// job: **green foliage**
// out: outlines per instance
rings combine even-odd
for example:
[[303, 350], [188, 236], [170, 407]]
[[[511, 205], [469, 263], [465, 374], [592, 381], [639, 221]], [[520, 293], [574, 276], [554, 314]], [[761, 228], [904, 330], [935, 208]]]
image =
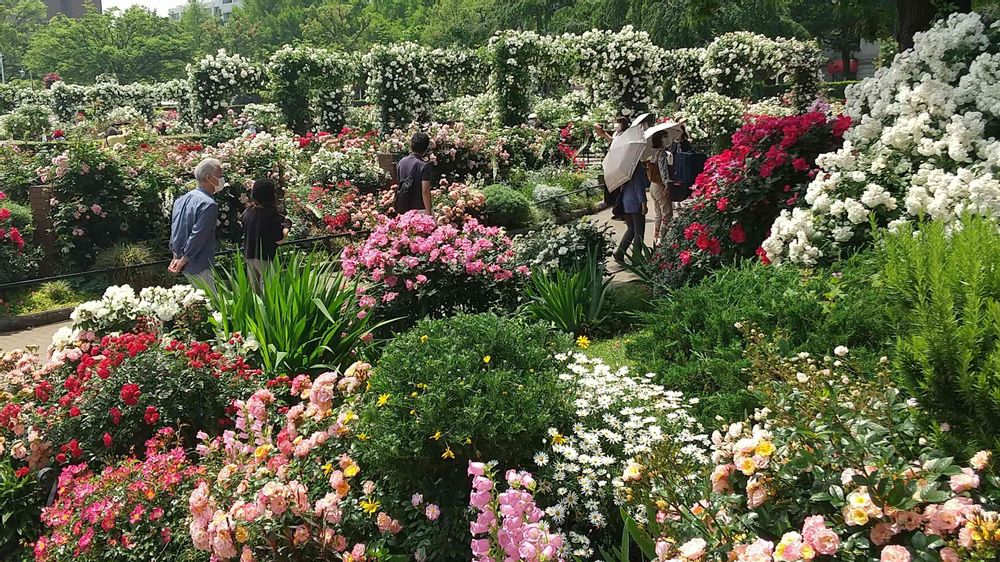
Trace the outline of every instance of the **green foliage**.
[[27, 203], [29, 187], [37, 183], [37, 166], [35, 154], [31, 151], [26, 150], [13, 146], [2, 146], [0, 150], [0, 184], [4, 193], [13, 201]]
[[162, 266], [142, 267], [135, 266], [152, 262], [159, 256], [150, 248], [148, 243], [140, 242], [124, 242], [99, 252], [94, 263], [95, 269], [125, 268], [107, 274], [110, 285], [129, 285], [138, 291], [143, 288], [155, 285], [163, 279]]
[[733, 421], [752, 409], [756, 403], [747, 391], [747, 361], [742, 357], [744, 344], [736, 323], [754, 324], [767, 333], [780, 329], [786, 336], [787, 350], [827, 354], [835, 344], [851, 347], [853, 356], [873, 363], [889, 349], [891, 321], [884, 305], [886, 294], [879, 275], [879, 256], [873, 253], [857, 255], [842, 263], [823, 270], [809, 271], [757, 265], [720, 269], [697, 285], [676, 289], [657, 302], [653, 311], [645, 316], [648, 329], [637, 335], [626, 348], [642, 372], [657, 372], [659, 384], [700, 398], [699, 413], [706, 425], [714, 425], [715, 415]]
[[950, 447], [1000, 447], [1000, 333], [1000, 235], [993, 220], [970, 218], [963, 222], [962, 228], [951, 231], [939, 221], [922, 225], [918, 233], [906, 229], [886, 239], [888, 258], [885, 268], [885, 278], [894, 298], [893, 309], [901, 323], [896, 353], [896, 368], [900, 381], [934, 419], [954, 425], [955, 437], [948, 439]]
[[10, 113], [0, 117], [0, 137], [10, 140], [40, 140], [42, 136], [51, 131], [50, 121], [53, 117], [53, 113], [48, 107], [35, 104], [22, 104]]
[[15, 296], [10, 299], [10, 313], [15, 314], [29, 314], [76, 306], [85, 301], [92, 296], [77, 290], [66, 281], [54, 281], [43, 284], [36, 289], [26, 293], [22, 296]]
[[207, 291], [211, 308], [219, 313], [212, 321], [223, 340], [235, 332], [254, 338], [259, 346], [258, 355], [265, 372], [276, 375], [315, 372], [337, 368], [345, 369], [356, 360], [358, 351], [362, 349], [376, 326], [370, 325], [369, 316], [358, 305], [356, 287], [335, 270], [335, 263], [325, 260], [322, 254], [289, 253], [278, 256], [266, 272], [259, 288], [249, 274], [245, 262], [241, 256], [234, 259], [232, 269], [217, 270], [216, 289]]
[[39, 490], [36, 480], [31, 476], [17, 477], [10, 461], [10, 457], [0, 460], [0, 524], [0, 558], [7, 560], [9, 556], [15, 555], [22, 541], [30, 541], [35, 539], [37, 535], [41, 501]]
[[530, 225], [533, 219], [532, 201], [521, 193], [506, 186], [497, 184], [488, 186], [483, 191], [486, 200], [483, 212], [489, 224], [511, 228], [522, 228]]
[[463, 512], [468, 504], [467, 461], [498, 461], [500, 469], [530, 465], [532, 456], [550, 427], [561, 427], [571, 419], [571, 403], [559, 377], [553, 353], [568, 346], [566, 339], [552, 334], [546, 327], [488, 314], [458, 316], [443, 320], [425, 320], [391, 342], [374, 368], [366, 401], [361, 409], [359, 431], [367, 438], [357, 441], [357, 463], [385, 480], [378, 488], [396, 491], [402, 504], [417, 490], [441, 506], [443, 514], [439, 523], [445, 526], [428, 539], [435, 542], [426, 549], [446, 559], [458, 559], [467, 553], [468, 524]]
[[533, 273], [531, 283], [526, 289], [526, 295], [529, 301], [525, 308], [528, 315], [537, 319], [551, 323], [560, 330], [575, 335], [581, 335], [589, 333], [605, 320], [605, 304], [611, 278], [604, 279], [604, 263], [605, 255], [590, 248], [585, 261], [577, 266], [577, 270], [569, 272], [559, 269], [552, 271], [541, 270]]
[[846, 99], [846, 88], [859, 82], [848, 80], [848, 81], [824, 82], [820, 84], [820, 90], [830, 99], [842, 100]]
[[74, 83], [91, 83], [100, 74], [114, 74], [123, 84], [144, 80], [164, 80], [181, 77], [187, 63], [193, 58], [189, 43], [176, 22], [166, 17], [160, 17], [144, 8], [135, 6], [122, 12], [112, 9], [104, 12], [90, 11], [79, 20], [58, 15], [49, 23], [44, 32], [33, 35], [24, 58], [26, 65], [37, 73], [58, 72], [64, 80]]

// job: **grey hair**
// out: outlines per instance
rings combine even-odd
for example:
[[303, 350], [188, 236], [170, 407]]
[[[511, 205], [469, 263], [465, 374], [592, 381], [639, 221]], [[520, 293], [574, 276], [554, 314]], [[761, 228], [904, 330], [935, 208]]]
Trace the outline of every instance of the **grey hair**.
[[200, 185], [206, 182], [208, 178], [214, 174], [221, 173], [222, 165], [218, 159], [212, 158], [208, 158], [201, 161], [196, 167], [194, 171], [194, 177]]

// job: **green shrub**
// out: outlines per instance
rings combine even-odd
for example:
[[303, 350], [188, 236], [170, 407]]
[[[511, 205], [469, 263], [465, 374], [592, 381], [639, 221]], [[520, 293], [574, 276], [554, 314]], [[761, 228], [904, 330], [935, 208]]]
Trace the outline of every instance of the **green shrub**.
[[356, 285], [347, 281], [322, 254], [289, 253], [278, 256], [265, 274], [260, 289], [249, 276], [245, 262], [239, 255], [235, 258], [231, 269], [218, 269], [215, 290], [206, 290], [210, 300], [210, 308], [220, 313], [212, 321], [223, 341], [235, 332], [255, 338], [259, 345], [258, 356], [266, 372], [276, 375], [315, 372], [336, 368], [345, 369], [356, 360], [356, 353], [363, 348], [373, 329], [368, 314], [358, 304]]
[[137, 242], [121, 243], [99, 252], [94, 265], [96, 269], [125, 268], [114, 271], [107, 274], [110, 285], [129, 285], [137, 290], [157, 284], [164, 279], [163, 266], [135, 267], [141, 264], [149, 263], [155, 261], [157, 256], [147, 243]]
[[75, 306], [87, 300], [85, 296], [75, 289], [66, 281], [54, 281], [43, 284], [35, 290], [27, 293], [21, 298], [15, 297], [11, 299], [11, 313], [16, 314], [28, 314]]
[[42, 500], [35, 478], [18, 476], [11, 464], [10, 457], [0, 460], [0, 519], [3, 523], [0, 527], [0, 559], [9, 560], [11, 556], [16, 556], [22, 541], [34, 541], [40, 528], [38, 521], [41, 511]]
[[10, 218], [0, 222], [0, 229], [5, 229], [11, 227], [17, 228], [25, 242], [24, 248], [19, 251], [9, 238], [5, 241], [0, 237], [0, 262], [3, 266], [0, 270], [0, 283], [19, 281], [35, 277], [37, 273], [42, 254], [41, 248], [32, 244], [31, 239], [33, 228], [32, 215], [30, 209], [26, 206], [5, 199], [0, 202], [0, 209], [6, 209], [10, 211]]
[[[358, 463], [384, 479], [377, 489], [394, 492], [402, 503], [417, 491], [441, 506], [443, 512], [437, 536], [425, 538], [435, 544], [425, 549], [438, 554], [441, 560], [458, 559], [467, 552], [468, 523], [463, 512], [468, 504], [467, 461], [498, 461], [500, 469], [528, 466], [549, 427], [560, 427], [570, 419], [571, 405], [559, 377], [553, 353], [569, 344], [565, 338], [554, 335], [543, 326], [487, 314], [458, 316], [442, 320], [424, 320], [389, 344], [373, 370], [366, 401], [361, 410], [359, 431], [369, 438], [357, 441]], [[408, 545], [411, 552], [421, 545]]]
[[509, 187], [497, 184], [488, 186], [483, 190], [486, 200], [484, 210], [487, 222], [492, 225], [513, 228], [522, 228], [531, 224], [533, 217], [532, 203], [525, 195]]
[[701, 399], [697, 412], [704, 422], [714, 427], [716, 414], [730, 421], [740, 418], [756, 405], [746, 387], [750, 378], [742, 371], [749, 365], [743, 357], [744, 344], [736, 323], [754, 324], [765, 332], [781, 331], [788, 336], [784, 344], [789, 352], [805, 351], [818, 354], [828, 354], [838, 345], [850, 346], [853, 355], [870, 364], [889, 349], [891, 321], [885, 308], [885, 291], [879, 278], [879, 254], [870, 253], [857, 255], [827, 269], [810, 272], [789, 268], [752, 265], [718, 270], [697, 285], [676, 289], [657, 302], [653, 311], [644, 316], [648, 328], [633, 338], [627, 349], [641, 371], [658, 373], [658, 383]]
[[905, 229], [886, 239], [888, 257], [884, 276], [893, 296], [893, 308], [900, 322], [895, 365], [900, 382], [934, 419], [954, 426], [951, 435], [943, 435], [944, 441], [954, 449], [990, 447], [1000, 450], [1000, 294], [1000, 236], [995, 221], [981, 219], [967, 219], [962, 229], [948, 233], [944, 224], [937, 222], [923, 225], [918, 233]]
[[45, 134], [51, 131], [51, 121], [54, 117], [53, 113], [48, 107], [35, 104], [22, 104], [10, 113], [0, 117], [0, 137], [5, 139], [38, 141]]
[[0, 203], [0, 208], [4, 208], [10, 211], [10, 216], [6, 226], [13, 226], [19, 229], [23, 237], [27, 238], [31, 236], [33, 232], [33, 217], [32, 212], [29, 206], [13, 202], [9, 200], [5, 200]]

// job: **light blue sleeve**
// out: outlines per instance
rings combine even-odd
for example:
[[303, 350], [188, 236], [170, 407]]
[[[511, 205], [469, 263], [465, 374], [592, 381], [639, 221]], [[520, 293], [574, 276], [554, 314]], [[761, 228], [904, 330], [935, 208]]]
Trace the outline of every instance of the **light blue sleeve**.
[[213, 202], [204, 208], [198, 217], [186, 242], [183, 255], [190, 259], [198, 254], [214, 236], [218, 215], [218, 205]]

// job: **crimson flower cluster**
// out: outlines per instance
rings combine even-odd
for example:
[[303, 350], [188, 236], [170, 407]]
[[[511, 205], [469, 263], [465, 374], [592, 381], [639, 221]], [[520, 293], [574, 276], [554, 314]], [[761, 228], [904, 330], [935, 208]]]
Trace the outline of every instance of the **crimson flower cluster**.
[[[8, 224], [10, 220], [11, 214], [10, 210], [5, 208], [0, 208], [0, 245], [9, 244], [13, 246], [17, 252], [23, 251], [25, 244], [23, 237], [19, 229], [12, 225]], [[0, 201], [7, 199], [6, 194], [0, 190]]]
[[676, 218], [651, 261], [652, 274], [666, 284], [682, 283], [700, 277], [721, 264], [762, 255], [760, 244], [769, 234], [769, 228], [781, 210], [803, 205], [803, 196], [810, 180], [817, 174], [816, 157], [839, 147], [851, 121], [847, 116], [829, 117], [820, 111], [787, 117], [748, 116], [744, 126], [732, 135], [732, 147], [709, 159], [695, 183], [691, 206]]

